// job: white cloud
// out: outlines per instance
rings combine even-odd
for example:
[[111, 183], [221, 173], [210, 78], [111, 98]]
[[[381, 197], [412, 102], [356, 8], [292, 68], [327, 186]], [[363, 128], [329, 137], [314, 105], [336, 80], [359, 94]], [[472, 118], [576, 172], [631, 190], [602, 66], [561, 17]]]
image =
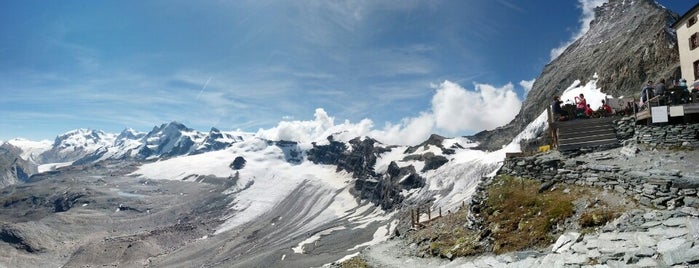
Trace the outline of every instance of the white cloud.
[[531, 90], [536, 79], [531, 79], [533, 80], [523, 80], [519, 82], [519, 84], [524, 90], [523, 98], [527, 98], [526, 97]]
[[550, 53], [550, 60], [554, 60], [564, 52], [566, 48], [582, 36], [589, 30], [590, 24], [595, 18], [594, 9], [608, 2], [608, 0], [579, 0], [579, 6], [582, 10], [582, 16], [580, 19], [581, 26], [580, 27], [580, 31], [573, 35], [570, 40], [560, 46], [560, 47], [552, 49]]
[[[481, 130], [494, 128], [505, 124], [512, 120], [521, 107], [521, 102], [514, 91], [514, 87], [511, 83], [499, 88], [484, 84], [476, 84], [476, 91], [470, 91], [453, 82], [446, 81], [437, 86], [437, 92], [433, 97], [431, 111], [423, 111], [418, 116], [405, 118], [398, 124], [387, 123], [382, 129], [375, 129], [373, 121], [369, 119], [364, 119], [355, 124], [346, 120], [341, 124], [335, 124], [333, 117], [329, 116], [325, 110], [321, 108], [315, 109], [315, 120], [303, 121], [282, 121], [275, 127], [268, 129], [261, 129], [257, 132], [257, 136], [271, 140], [289, 140], [301, 142], [324, 142], [328, 136], [333, 135], [336, 139], [346, 141], [359, 136], [369, 136], [376, 139], [385, 144], [406, 145], [415, 145], [427, 139], [430, 134], [446, 130], [449, 135], [460, 135]], [[530, 81], [523, 81], [524, 85]]]
[[315, 116], [314, 120], [303, 121], [299, 120], [293, 121], [282, 121], [275, 127], [268, 129], [261, 129], [255, 134], [259, 137], [270, 140], [287, 140], [305, 143], [312, 142], [317, 142], [321, 143], [325, 142], [328, 136], [333, 135], [336, 140], [347, 141], [356, 137], [368, 136], [378, 140], [384, 144], [412, 145], [417, 144], [425, 140], [430, 134], [434, 133], [434, 119], [432, 114], [423, 112], [420, 116], [413, 118], [405, 118], [398, 124], [387, 123], [383, 129], [374, 129], [374, 124], [372, 120], [368, 119], [364, 119], [357, 123], [352, 123], [347, 120], [340, 124], [334, 124], [334, 118], [329, 116], [324, 109], [318, 108], [315, 112]]
[[432, 98], [432, 107], [434, 114], [437, 127], [453, 133], [464, 131], [477, 131], [487, 129], [492, 129], [505, 124], [512, 120], [519, 110], [521, 106], [521, 102], [516, 93], [512, 84], [508, 84], [500, 88], [496, 88], [490, 85], [482, 84], [476, 84], [476, 91], [468, 91], [459, 85], [449, 81], [446, 81], [438, 86], [436, 95]]
[[412, 118], [404, 118], [401, 123], [396, 125], [391, 124], [387, 124], [383, 130], [376, 130], [371, 132], [370, 136], [386, 144], [411, 145], [419, 144], [427, 139], [434, 132], [435, 120], [433, 114], [424, 112], [420, 116]]

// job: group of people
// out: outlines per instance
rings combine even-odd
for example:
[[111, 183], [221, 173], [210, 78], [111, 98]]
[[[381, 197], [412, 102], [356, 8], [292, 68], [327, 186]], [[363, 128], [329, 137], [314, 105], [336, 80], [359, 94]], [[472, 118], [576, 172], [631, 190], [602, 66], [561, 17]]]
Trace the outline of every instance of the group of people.
[[609, 116], [614, 114], [614, 110], [602, 99], [602, 104], [598, 110], [593, 110], [590, 106], [582, 93], [575, 97], [575, 106], [568, 104], [564, 105], [559, 96], [554, 96], [554, 99], [551, 105], [551, 110], [556, 121], [564, 121], [573, 119], [588, 118]]
[[677, 105], [692, 102], [694, 97], [696, 99], [697, 90], [695, 87], [690, 91], [686, 80], [683, 78], [678, 81], [674, 81], [672, 86], [668, 87], [665, 79], [660, 79], [657, 84], [653, 84], [653, 81], [648, 81], [647, 84], [642, 87], [640, 99], [641, 99], [641, 106], [650, 100], [657, 100], [658, 105]]
[[[677, 105], [692, 102], [699, 98], [699, 89], [688, 87], [686, 79], [675, 80], [672, 85], [668, 87], [665, 79], [660, 79], [655, 85], [653, 81], [649, 81], [642, 87], [640, 99], [640, 105], [645, 108], [644, 104], [650, 101], [657, 101], [658, 105]], [[559, 96], [555, 96], [551, 105], [551, 109], [554, 116], [554, 120], [561, 121], [582, 118], [602, 117], [616, 114], [615, 111], [602, 99], [602, 104], [598, 110], [593, 110], [587, 102], [583, 94], [579, 94], [575, 99], [574, 104], [563, 104]]]

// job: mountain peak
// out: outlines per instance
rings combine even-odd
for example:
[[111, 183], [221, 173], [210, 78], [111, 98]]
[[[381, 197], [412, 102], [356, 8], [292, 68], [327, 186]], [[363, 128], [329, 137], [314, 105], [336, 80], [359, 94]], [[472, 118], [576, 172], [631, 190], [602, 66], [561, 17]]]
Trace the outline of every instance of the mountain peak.
[[139, 139], [145, 135], [145, 133], [139, 132], [131, 128], [125, 128], [117, 137], [116, 139], [119, 140], [123, 140], [127, 139], [134, 140]]

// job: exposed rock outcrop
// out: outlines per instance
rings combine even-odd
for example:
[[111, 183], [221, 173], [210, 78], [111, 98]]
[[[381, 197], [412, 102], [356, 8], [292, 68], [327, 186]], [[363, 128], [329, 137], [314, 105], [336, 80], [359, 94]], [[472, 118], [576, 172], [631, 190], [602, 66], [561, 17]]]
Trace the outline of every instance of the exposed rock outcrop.
[[20, 250], [23, 250], [29, 253], [36, 253], [40, 252], [44, 250], [44, 248], [37, 244], [33, 242], [36, 239], [28, 239], [23, 231], [9, 224], [2, 224], [0, 227], [0, 242], [7, 243]]
[[[399, 194], [403, 190], [421, 187], [425, 185], [425, 180], [418, 174], [413, 166], [399, 167], [395, 162], [391, 162], [385, 174], [377, 174], [374, 169], [378, 155], [391, 150], [388, 148], [382, 147], [378, 141], [370, 138], [356, 138], [349, 141], [349, 147], [344, 143], [336, 141], [330, 136], [328, 145], [320, 145], [314, 144], [314, 147], [307, 152], [309, 160], [315, 163], [337, 165], [337, 171], [345, 171], [351, 173], [356, 180], [351, 192], [360, 198], [369, 200], [387, 210], [402, 202], [404, 197]], [[433, 154], [433, 159], [439, 159]], [[434, 166], [435, 162], [429, 165]]]
[[234, 159], [234, 160], [230, 165], [230, 167], [234, 170], [239, 170], [244, 168], [247, 162], [243, 157], [239, 156]]

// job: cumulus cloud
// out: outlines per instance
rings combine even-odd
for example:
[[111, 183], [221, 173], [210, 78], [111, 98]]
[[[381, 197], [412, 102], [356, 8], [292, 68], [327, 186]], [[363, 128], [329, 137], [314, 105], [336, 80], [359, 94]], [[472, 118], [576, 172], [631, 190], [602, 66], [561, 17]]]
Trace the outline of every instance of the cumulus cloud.
[[533, 80], [523, 80], [519, 82], [519, 85], [524, 89], [523, 98], [527, 98], [526, 97], [531, 90], [536, 79], [531, 79]]
[[[432, 134], [447, 131], [446, 135], [463, 135], [486, 129], [492, 129], [505, 124], [512, 120], [521, 107], [521, 102], [514, 91], [514, 87], [511, 83], [499, 88], [485, 84], [475, 84], [476, 90], [470, 91], [455, 83], [447, 81], [436, 86], [436, 92], [431, 101], [431, 110], [421, 112], [418, 116], [404, 118], [398, 123], [387, 123], [381, 128], [376, 128], [373, 121], [369, 119], [364, 119], [357, 123], [352, 123], [347, 120], [339, 124], [321, 108], [316, 109], [314, 119], [305, 121], [299, 120], [281, 122], [275, 127], [268, 129], [261, 129], [257, 132], [257, 136], [271, 140], [288, 140], [300, 142], [323, 142], [331, 135], [338, 140], [346, 141], [359, 136], [369, 136], [385, 144], [404, 145], [415, 145], [425, 140]], [[519, 84], [530, 84], [531, 81], [524, 81]]]
[[414, 118], [405, 118], [400, 123], [396, 124], [387, 123], [383, 129], [375, 129], [373, 121], [369, 119], [364, 119], [356, 123], [352, 123], [347, 120], [339, 124], [334, 124], [334, 118], [328, 115], [324, 109], [319, 108], [315, 110], [315, 116], [314, 120], [306, 120], [282, 121], [275, 127], [268, 129], [261, 129], [255, 134], [259, 137], [271, 140], [284, 140], [295, 141], [304, 143], [311, 142], [317, 142], [322, 143], [326, 141], [328, 136], [332, 135], [336, 140], [347, 141], [356, 137], [368, 136], [376, 139], [383, 143], [389, 144], [406, 145], [411, 145], [419, 143], [425, 140], [434, 130], [434, 121], [432, 115], [427, 113], [423, 113], [419, 116]]
[[570, 40], [566, 42], [557, 48], [552, 49], [550, 53], [550, 60], [554, 60], [564, 52], [566, 48], [582, 36], [589, 30], [590, 24], [594, 19], [595, 17], [594, 9], [608, 2], [608, 0], [579, 0], [579, 6], [582, 11], [582, 15], [580, 19], [581, 26], [579, 31], [572, 36]]
[[260, 129], [257, 134], [260, 137], [271, 140], [281, 140], [305, 142], [313, 141], [323, 134], [334, 125], [334, 118], [330, 117], [325, 110], [319, 108], [316, 109], [314, 114], [315, 120], [301, 121], [303, 120], [283, 121], [279, 122], [277, 126], [273, 128], [265, 130], [264, 129]]
[[371, 131], [370, 136], [386, 144], [411, 145], [419, 144], [424, 141], [433, 133], [435, 133], [435, 120], [433, 114], [424, 112], [417, 117], [403, 119], [400, 124], [387, 124], [384, 129]]
[[437, 87], [437, 92], [432, 100], [432, 107], [437, 127], [453, 133], [464, 131], [477, 131], [487, 129], [492, 129], [505, 124], [512, 120], [519, 110], [521, 106], [521, 102], [514, 91], [514, 87], [511, 83], [499, 88], [485, 84], [475, 84], [476, 91], [469, 91], [457, 84], [449, 81], [445, 81]]

